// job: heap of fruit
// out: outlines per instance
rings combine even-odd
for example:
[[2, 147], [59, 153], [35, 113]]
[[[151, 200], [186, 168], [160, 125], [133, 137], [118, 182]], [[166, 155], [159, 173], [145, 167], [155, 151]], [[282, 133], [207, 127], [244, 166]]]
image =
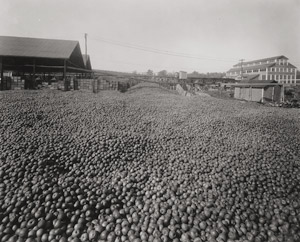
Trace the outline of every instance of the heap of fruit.
[[94, 94], [77, 92], [37, 91], [2, 92], [0, 98], [0, 241], [43, 241], [114, 241], [118, 242], [203, 241], [300, 241], [300, 131], [299, 112], [261, 106], [257, 104], [196, 96], [189, 98], [182, 97], [152, 84], [140, 84], [123, 94], [111, 91]]

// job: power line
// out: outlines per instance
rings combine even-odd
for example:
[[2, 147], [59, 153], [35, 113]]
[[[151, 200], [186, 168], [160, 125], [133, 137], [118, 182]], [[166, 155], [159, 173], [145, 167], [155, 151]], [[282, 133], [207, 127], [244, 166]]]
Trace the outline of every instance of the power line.
[[[107, 61], [115, 63], [119, 63], [127, 65], [137, 66], [141, 66], [145, 68], [152, 69], [158, 68], [162, 70], [163, 69], [170, 69], [177, 70], [182, 69], [194, 71], [199, 71], [199, 67], [187, 67], [187, 68], [180, 66], [182, 67], [176, 67], [164, 66], [152, 65], [151, 63], [151, 66], [147, 65], [143, 65], [131, 62], [120, 61], [118, 60], [106, 59]], [[224, 68], [222, 65], [222, 67], [218, 66], [217, 68]]]
[[188, 58], [194, 59], [205, 60], [217, 61], [228, 62], [236, 62], [236, 60], [230, 59], [220, 59], [204, 57], [197, 56], [185, 53], [176, 52], [172, 51], [164, 50], [148, 47], [143, 46], [139, 45], [126, 43], [118, 41], [101, 38], [97, 37], [98, 38], [90, 38], [101, 42], [102, 42], [114, 45], [130, 48], [139, 50], [152, 53], [167, 55], [172, 56]]

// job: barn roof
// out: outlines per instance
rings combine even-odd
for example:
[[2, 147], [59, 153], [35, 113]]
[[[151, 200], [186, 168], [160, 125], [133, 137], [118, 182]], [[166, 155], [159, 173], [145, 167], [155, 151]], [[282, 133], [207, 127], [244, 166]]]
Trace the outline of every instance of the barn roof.
[[64, 59], [68, 59], [71, 55], [74, 50], [79, 43], [78, 41], [66, 40], [48, 39], [20, 37], [4, 36], [0, 36], [0, 56], [6, 56], [27, 57], [50, 58]]
[[[78, 41], [68, 40], [49, 39], [35, 38], [21, 37], [5, 36], [0, 36], [0, 56], [6, 58], [4, 64], [10, 68], [14, 69], [27, 68], [26, 66], [32, 64], [32, 59], [36, 59], [36, 65], [41, 69], [45, 70], [48, 68], [55, 66], [63, 66], [63, 61], [67, 60], [69, 69], [71, 68], [83, 71], [92, 69], [87, 69], [81, 51], [80, 46]], [[91, 67], [89, 58], [86, 59]], [[16, 62], [18, 65], [17, 67]]]

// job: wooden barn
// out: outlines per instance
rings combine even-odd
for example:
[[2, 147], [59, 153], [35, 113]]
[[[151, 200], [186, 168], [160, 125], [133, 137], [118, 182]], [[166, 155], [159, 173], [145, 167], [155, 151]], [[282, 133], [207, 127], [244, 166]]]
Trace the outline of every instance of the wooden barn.
[[81, 52], [80, 46], [78, 41], [50, 39], [31, 38], [4, 36], [0, 36], [0, 83], [0, 90], [19, 89], [27, 89], [36, 88], [38, 82], [55, 80], [60, 81], [65, 85], [76, 77], [76, 76], [87, 77], [92, 75], [91, 65], [89, 56], [83, 56]]

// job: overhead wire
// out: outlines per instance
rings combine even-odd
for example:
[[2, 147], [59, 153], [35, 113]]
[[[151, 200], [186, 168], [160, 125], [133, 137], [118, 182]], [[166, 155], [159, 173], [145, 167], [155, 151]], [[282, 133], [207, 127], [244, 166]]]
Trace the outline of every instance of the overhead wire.
[[[165, 68], [176, 70], [182, 69], [183, 70], [188, 70], [195, 71], [199, 69], [199, 67], [186, 67], [188, 68], [169, 66], [160, 66], [151, 64], [149, 65], [143, 65], [131, 62], [128, 62], [116, 60], [107, 59], [105, 60], [114, 63], [119, 63], [127, 65], [137, 66], [141, 66], [149, 69], [153, 69], [157, 68], [162, 69], [167, 69]], [[224, 68], [222, 67], [217, 67], [220, 68]]]
[[171, 56], [187, 58], [203, 60], [217, 61], [226, 62], [237, 62], [237, 60], [231, 59], [220, 59], [216, 58], [192, 55], [192, 54], [177, 52], [166, 50], [158, 49], [150, 47], [143, 46], [135, 44], [131, 44], [114, 40], [104, 39], [106, 38], [94, 37], [90, 37], [90, 38], [96, 41], [98, 41], [114, 45], [130, 48], [147, 52], [158, 54], [167, 55]]

